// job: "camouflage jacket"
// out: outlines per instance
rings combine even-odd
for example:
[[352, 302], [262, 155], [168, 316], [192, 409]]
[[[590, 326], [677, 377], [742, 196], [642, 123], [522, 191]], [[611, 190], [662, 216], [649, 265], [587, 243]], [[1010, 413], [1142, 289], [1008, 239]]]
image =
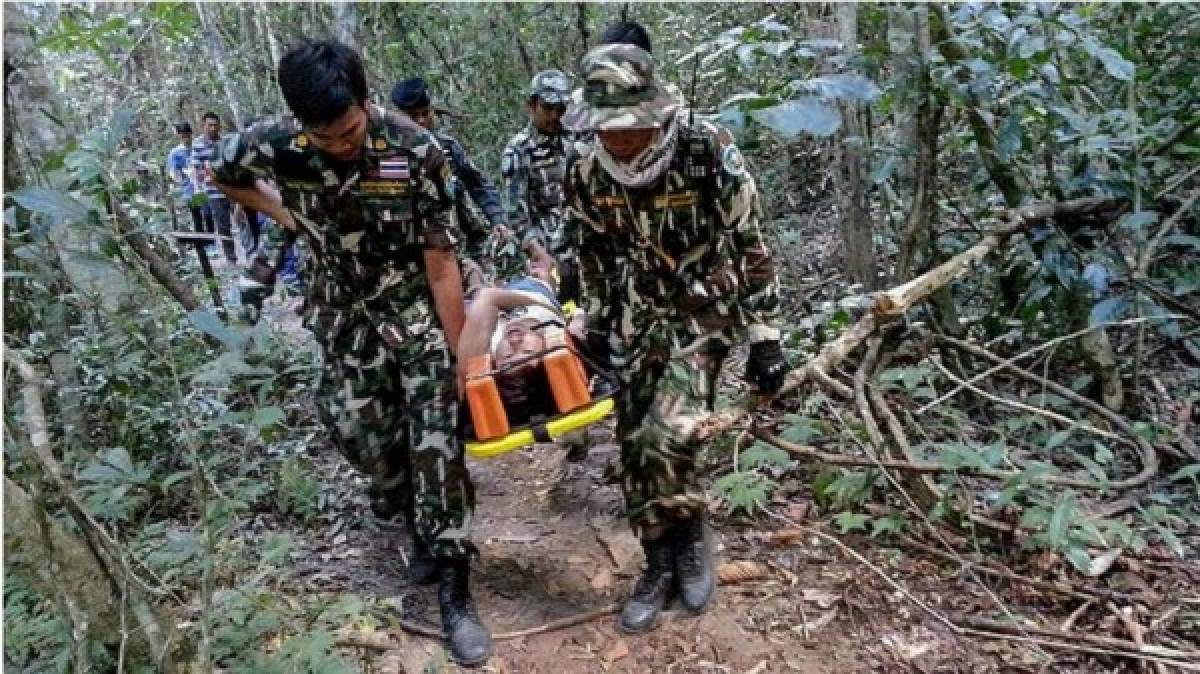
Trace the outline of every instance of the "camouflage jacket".
[[465, 237], [468, 253], [473, 257], [482, 255], [486, 239], [494, 227], [505, 224], [505, 216], [497, 188], [472, 161], [461, 143], [451, 135], [436, 130], [433, 134], [441, 146], [455, 178], [453, 193], [459, 227]]
[[564, 129], [561, 133], [553, 136], [542, 133], [530, 123], [521, 131], [514, 135], [505, 148], [502, 160], [502, 172], [505, 180], [508, 220], [524, 246], [533, 239], [550, 248], [561, 234], [562, 207], [564, 203], [563, 182], [567, 161], [575, 146], [587, 137], [582, 134]]
[[402, 117], [371, 105], [364, 151], [356, 162], [340, 162], [317, 150], [299, 125], [293, 121], [264, 122], [224, 140], [212, 169], [219, 182], [235, 186], [248, 186], [257, 178], [278, 185], [285, 207], [290, 211], [311, 253], [310, 303], [320, 315], [310, 318], [310, 326], [318, 336], [336, 334], [347, 310], [391, 313], [399, 307], [410, 307], [427, 320], [433, 315], [422, 253], [425, 248], [452, 250], [460, 239], [446, 185], [451, 171], [437, 142], [429, 133]]
[[624, 188], [600, 166], [591, 144], [567, 169], [564, 247], [555, 253], [569, 261], [564, 249], [578, 251], [577, 263], [565, 265], [578, 283], [592, 338], [601, 338], [614, 366], [632, 365], [652, 351], [659, 358], [713, 336], [732, 341], [735, 332], [748, 331], [751, 341], [779, 337], [772, 323], [778, 311], [778, 284], [771, 257], [759, 225], [759, 206], [756, 185], [728, 131], [702, 121], [691, 128], [681, 119], [680, 137], [674, 158], [662, 177], [646, 189]]

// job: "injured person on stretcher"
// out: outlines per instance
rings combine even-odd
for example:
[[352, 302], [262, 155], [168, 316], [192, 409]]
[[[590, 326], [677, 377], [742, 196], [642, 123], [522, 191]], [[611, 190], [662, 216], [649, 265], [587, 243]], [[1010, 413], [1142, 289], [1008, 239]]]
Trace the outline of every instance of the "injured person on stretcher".
[[[583, 330], [583, 314], [578, 310], [570, 317], [556, 298], [557, 283], [549, 266], [530, 261], [528, 275], [499, 287], [483, 287], [468, 304], [458, 352], [458, 373], [460, 388], [466, 394], [471, 423], [468, 451], [477, 456], [489, 455], [535, 442], [543, 442], [600, 419], [612, 408], [610, 399], [598, 408], [589, 382], [595, 374], [604, 385], [611, 376], [586, 366], [578, 347]], [[507, 439], [503, 449], [481, 453], [479, 443]], [[515, 428], [525, 432], [518, 439]], [[608, 393], [609, 386], [596, 386]]]

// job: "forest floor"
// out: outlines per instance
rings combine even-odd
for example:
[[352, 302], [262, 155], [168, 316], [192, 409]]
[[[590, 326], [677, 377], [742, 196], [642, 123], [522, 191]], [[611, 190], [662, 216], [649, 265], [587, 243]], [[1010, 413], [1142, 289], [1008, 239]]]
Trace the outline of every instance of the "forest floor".
[[[1084, 602], [1013, 584], [972, 581], [959, 567], [917, 550], [859, 536], [841, 537], [882, 573], [877, 574], [827, 540], [786, 530], [774, 533], [761, 522], [717, 518], [714, 538], [719, 566], [750, 560], [747, 580], [723, 585], [711, 610], [698, 618], [674, 607], [663, 614], [655, 631], [632, 637], [616, 631], [612, 614], [546, 633], [497, 640], [495, 654], [479, 671], [532, 673], [593, 672], [946, 672], [1123, 671], [1119, 660], [1095, 660], [1086, 654], [1055, 651], [1020, 642], [958, 636], [885, 580], [883, 573], [934, 610], [948, 615], [1000, 616], [993, 594], [1014, 614], [1056, 626], [1071, 618], [1076, 625], [1094, 622], [1112, 629], [1115, 618], [1104, 607], [1082, 606]], [[473, 592], [482, 617], [496, 635], [537, 627], [619, 601], [638, 577], [643, 557], [622, 516], [619, 490], [602, 477], [607, 464], [617, 458], [610, 428], [594, 429], [593, 445], [585, 463], [566, 464], [563, 451], [550, 444], [470, 464], [479, 500], [472, 533], [481, 553], [473, 565]], [[315, 459], [327, 504], [291, 555], [297, 566], [281, 570], [291, 594], [356, 595], [370, 605], [375, 626], [365, 633], [354, 627], [347, 635], [391, 648], [360, 650], [370, 671], [397, 674], [458, 671], [437, 640], [404, 633], [398, 619], [439, 626], [435, 588], [410, 584], [401, 551], [409, 544], [402, 533], [373, 527], [364, 497], [366, 482], [338, 457], [326, 452]], [[1159, 559], [1158, 582], [1138, 588], [1149, 602], [1196, 586], [1198, 572]], [[798, 483], [779, 494], [771, 507], [815, 529], [816, 507]], [[1143, 563], [1121, 561], [1117, 578], [1138, 579]], [[1052, 579], [1065, 572], [1060, 560], [1040, 569]]]
[[[611, 422], [590, 429], [590, 452], [583, 463], [566, 463], [564, 450], [548, 444], [469, 464], [478, 496], [472, 531], [481, 556], [473, 562], [473, 593], [481, 615], [497, 638], [494, 656], [476, 672], [549, 672], [928, 672], [1143, 671], [1137, 663], [1082, 651], [1078, 642], [1058, 647], [1037, 644], [1027, 635], [995, 639], [966, 635], [948, 625], [945, 618], [973, 617], [1150, 643], [1165, 598], [1191, 595], [1200, 583], [1200, 566], [1180, 560], [1154, 546], [1137, 559], [1117, 558], [1104, 578], [1081, 579], [1059, 555], [1028, 553], [1017, 548], [969, 557], [1038, 583], [971, 573], [961, 553], [945, 553], [947, 539], [959, 550], [976, 550], [978, 542], [942, 526], [941, 539], [899, 536], [836, 535], [813, 498], [810, 484], [818, 466], [805, 466], [782, 477], [767, 509], [777, 517], [733, 518], [714, 511], [714, 544], [724, 580], [711, 610], [698, 617], [672, 606], [648, 635], [631, 636], [618, 633], [612, 613], [530, 635], [512, 636], [620, 602], [639, 576], [643, 556], [625, 521], [618, 487], [605, 478], [606, 467], [618, 458]], [[366, 481], [318, 437], [303, 445], [320, 483], [320, 511], [304, 526], [287, 517], [259, 519], [247, 538], [290, 532], [297, 542], [276, 586], [297, 598], [353, 596], [363, 600], [371, 617], [345, 627], [340, 652], [359, 659], [365, 671], [409, 674], [458, 671], [437, 640], [407, 632], [400, 621], [439, 629], [436, 589], [409, 583], [402, 551], [409, 545], [406, 535], [371, 518], [365, 497]], [[787, 263], [801, 280], [821, 279], [825, 261], [794, 256]], [[307, 337], [293, 315], [276, 304], [266, 317], [299, 340]], [[1050, 583], [1092, 583], [1083, 595], [1051, 590]], [[832, 251], [832, 241], [809, 242], [798, 250]], [[814, 228], [815, 239], [833, 236]]]

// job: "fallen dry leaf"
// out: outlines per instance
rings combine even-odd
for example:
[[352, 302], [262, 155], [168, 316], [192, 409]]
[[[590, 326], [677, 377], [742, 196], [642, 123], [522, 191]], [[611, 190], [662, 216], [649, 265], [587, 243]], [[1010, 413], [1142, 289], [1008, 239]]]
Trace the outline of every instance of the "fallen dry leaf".
[[1086, 576], [1093, 577], [1098, 577], [1108, 572], [1122, 552], [1121, 548], [1115, 548], [1102, 553], [1091, 560], [1086, 571], [1084, 572]]
[[611, 571], [607, 568], [603, 568], [591, 579], [590, 584], [593, 589], [602, 592], [610, 589], [613, 585], [613, 576]]
[[816, 603], [819, 608], [824, 609], [828, 609], [840, 600], [840, 595], [834, 593], [829, 591], [815, 588], [803, 589], [802, 596], [803, 601]]
[[721, 565], [716, 572], [721, 584], [732, 584], [765, 579], [770, 575], [770, 568], [764, 563], [748, 560], [735, 560]]
[[626, 642], [622, 639], [618, 638], [612, 644], [605, 652], [602, 657], [606, 662], [611, 663], [630, 655], [630, 651]]
[[802, 635], [806, 634], [810, 636], [814, 633], [819, 631], [831, 623], [838, 613], [839, 609], [836, 607], [824, 612], [819, 616], [811, 620], [805, 621], [798, 625], [792, 627], [791, 630], [796, 633]]
[[805, 533], [798, 529], [787, 528], [774, 531], [765, 532], [762, 539], [769, 544], [783, 546], [796, 544], [804, 538]]

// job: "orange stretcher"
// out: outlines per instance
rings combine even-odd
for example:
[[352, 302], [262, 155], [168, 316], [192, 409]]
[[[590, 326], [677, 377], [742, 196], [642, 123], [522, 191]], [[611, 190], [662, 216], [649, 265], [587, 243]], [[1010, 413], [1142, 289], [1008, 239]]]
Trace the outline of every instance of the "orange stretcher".
[[488, 458], [539, 442], [549, 442], [568, 433], [598, 422], [612, 412], [614, 404], [610, 394], [593, 399], [587, 371], [569, 336], [560, 327], [554, 326], [547, 340], [547, 347], [537, 356], [541, 361], [557, 413], [548, 419], [516, 428], [511, 427], [509, 414], [505, 407], [496, 382], [498, 371], [493, 369], [490, 355], [474, 357], [467, 361], [466, 395], [472, 423], [474, 439], [466, 443], [466, 453], [477, 458]]

